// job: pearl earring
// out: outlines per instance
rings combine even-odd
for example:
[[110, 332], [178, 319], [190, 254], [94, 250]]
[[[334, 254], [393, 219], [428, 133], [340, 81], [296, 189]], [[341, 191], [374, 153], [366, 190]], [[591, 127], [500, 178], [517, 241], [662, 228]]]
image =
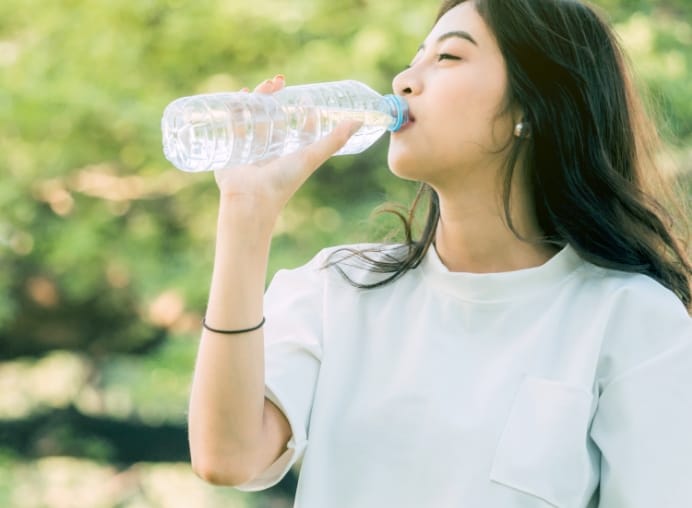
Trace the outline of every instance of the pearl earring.
[[514, 135], [519, 138], [528, 138], [529, 136], [529, 125], [523, 122], [520, 122], [515, 125], [514, 131]]

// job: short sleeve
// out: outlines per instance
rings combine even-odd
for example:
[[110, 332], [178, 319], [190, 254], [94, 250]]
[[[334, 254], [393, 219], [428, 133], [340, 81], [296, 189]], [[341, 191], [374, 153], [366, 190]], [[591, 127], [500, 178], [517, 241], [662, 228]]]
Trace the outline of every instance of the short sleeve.
[[316, 383], [320, 367], [322, 352], [322, 302], [323, 288], [321, 263], [319, 255], [306, 265], [296, 269], [278, 271], [265, 293], [264, 311], [266, 319], [264, 331], [265, 349], [265, 396], [282, 410], [290, 424], [292, 435], [287, 445], [287, 450], [268, 468], [256, 478], [235, 488], [242, 491], [255, 491], [267, 489], [277, 484], [303, 456], [308, 440], [308, 429]]
[[625, 333], [623, 344], [631, 350], [638, 348], [647, 341], [655, 347], [655, 352], [647, 357], [629, 352], [624, 355], [629, 359], [639, 357], [638, 362], [615, 374], [602, 389], [591, 429], [591, 437], [601, 451], [600, 507], [605, 508], [636, 508], [692, 506], [692, 321], [684, 308], [671, 293], [670, 299], [653, 302], [645, 309], [631, 306], [626, 325], [620, 327]]

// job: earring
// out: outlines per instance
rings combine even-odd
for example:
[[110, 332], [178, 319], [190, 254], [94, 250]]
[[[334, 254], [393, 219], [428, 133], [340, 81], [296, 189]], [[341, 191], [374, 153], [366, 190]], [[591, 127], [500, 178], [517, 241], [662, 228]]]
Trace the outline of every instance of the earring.
[[527, 123], [522, 122], [515, 124], [514, 132], [514, 136], [518, 137], [519, 138], [526, 138], [530, 137], [529, 127]]

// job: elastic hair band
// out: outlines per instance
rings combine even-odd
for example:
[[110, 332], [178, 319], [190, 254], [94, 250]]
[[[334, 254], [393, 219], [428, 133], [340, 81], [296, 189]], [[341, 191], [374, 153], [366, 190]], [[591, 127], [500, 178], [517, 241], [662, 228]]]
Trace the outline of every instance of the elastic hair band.
[[202, 321], [202, 327], [210, 331], [221, 334], [240, 334], [257, 330], [263, 326], [266, 320], [267, 319], [263, 316], [261, 322], [257, 325], [249, 328], [233, 330], [225, 330], [213, 328], [209, 326], [206, 322], [206, 317]]

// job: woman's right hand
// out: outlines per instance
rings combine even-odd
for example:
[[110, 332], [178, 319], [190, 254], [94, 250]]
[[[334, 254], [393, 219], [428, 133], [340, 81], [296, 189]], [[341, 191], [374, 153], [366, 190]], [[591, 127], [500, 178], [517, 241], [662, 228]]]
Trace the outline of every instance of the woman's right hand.
[[[215, 171], [215, 176], [221, 195], [221, 201], [241, 207], [254, 215], [260, 214], [269, 219], [275, 219], [287, 202], [313, 172], [345, 144], [352, 134], [361, 126], [357, 123], [346, 121], [337, 126], [332, 133], [316, 142], [293, 153], [274, 159], [256, 164], [250, 164]], [[264, 81], [255, 88], [254, 92], [270, 94], [284, 88], [284, 78], [279, 75], [273, 79]]]

